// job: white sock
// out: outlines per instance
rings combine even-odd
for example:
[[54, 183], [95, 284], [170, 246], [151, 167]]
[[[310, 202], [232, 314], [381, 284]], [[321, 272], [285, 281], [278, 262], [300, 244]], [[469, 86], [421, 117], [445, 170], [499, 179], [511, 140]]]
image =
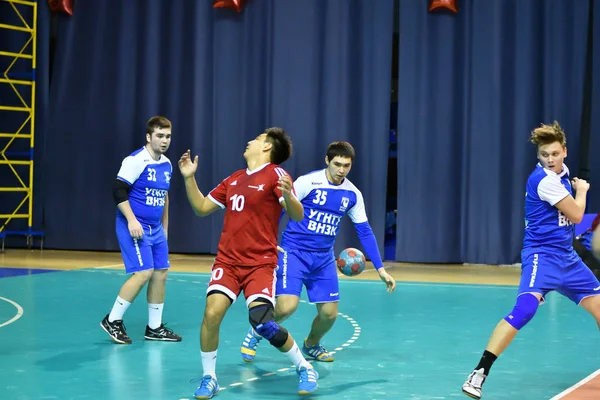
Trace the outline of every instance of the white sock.
[[300, 367], [312, 368], [312, 367], [304, 357], [298, 347], [295, 341], [292, 347], [289, 351], [285, 353], [287, 355], [297, 368]]
[[162, 321], [162, 315], [164, 304], [153, 304], [149, 303], [148, 306], [149, 315], [148, 326], [152, 329], [156, 329], [161, 325]]
[[209, 375], [216, 379], [216, 374], [215, 372], [216, 366], [217, 350], [210, 352], [201, 352], [201, 356], [203, 371], [203, 376]]
[[108, 318], [109, 322], [113, 322], [116, 320], [122, 320], [124, 314], [128, 308], [131, 304], [131, 303], [125, 300], [118, 296], [117, 296], [116, 300], [110, 313]]

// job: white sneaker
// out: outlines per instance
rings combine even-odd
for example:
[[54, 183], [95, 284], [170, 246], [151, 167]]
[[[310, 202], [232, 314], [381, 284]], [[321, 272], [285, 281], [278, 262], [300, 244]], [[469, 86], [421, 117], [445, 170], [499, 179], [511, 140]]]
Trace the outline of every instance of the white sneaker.
[[487, 376], [483, 374], [485, 369], [481, 368], [478, 370], [474, 370], [469, 376], [466, 382], [463, 384], [462, 389], [463, 393], [472, 398], [476, 399], [480, 399], [482, 395], [482, 386]]

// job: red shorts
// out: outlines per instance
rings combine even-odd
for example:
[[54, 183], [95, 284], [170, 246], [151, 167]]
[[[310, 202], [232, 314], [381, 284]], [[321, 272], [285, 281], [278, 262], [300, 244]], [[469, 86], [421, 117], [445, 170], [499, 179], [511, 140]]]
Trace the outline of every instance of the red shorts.
[[243, 290], [247, 306], [258, 298], [263, 298], [275, 305], [275, 297], [274, 299], [276, 277], [275, 272], [277, 265], [266, 265], [246, 267], [241, 267], [215, 262], [212, 269], [211, 279], [207, 291], [207, 295], [213, 291], [220, 291], [225, 294], [234, 302]]

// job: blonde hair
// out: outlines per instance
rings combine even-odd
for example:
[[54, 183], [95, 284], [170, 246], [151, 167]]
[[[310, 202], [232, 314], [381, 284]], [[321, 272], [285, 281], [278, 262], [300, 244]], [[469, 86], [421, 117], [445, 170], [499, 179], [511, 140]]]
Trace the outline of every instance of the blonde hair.
[[555, 142], [559, 142], [563, 147], [566, 147], [567, 140], [566, 139], [566, 134], [557, 121], [554, 121], [552, 125], [541, 124], [541, 126], [533, 130], [530, 136], [529, 141], [538, 147], [543, 145], [547, 145]]

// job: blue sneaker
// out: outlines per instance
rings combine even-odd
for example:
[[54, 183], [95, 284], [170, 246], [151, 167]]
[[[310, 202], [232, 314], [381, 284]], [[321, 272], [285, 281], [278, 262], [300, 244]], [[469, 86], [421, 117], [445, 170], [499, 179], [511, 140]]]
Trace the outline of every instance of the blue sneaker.
[[213, 397], [220, 389], [220, 388], [216, 379], [209, 375], [205, 375], [202, 379], [200, 386], [195, 390], [194, 395], [195, 399], [209, 399]]
[[243, 361], [248, 362], [252, 362], [256, 355], [256, 350], [259, 344], [262, 339], [262, 337], [257, 334], [251, 326], [241, 346], [241, 354]]
[[313, 359], [317, 361], [324, 362], [333, 362], [334, 360], [333, 354], [329, 353], [320, 343], [318, 343], [311, 347], [307, 347], [305, 339], [303, 346], [302, 351], [304, 355], [310, 359]]
[[309, 394], [315, 392], [318, 387], [318, 381], [319, 375], [317, 371], [313, 368], [300, 367], [296, 369], [296, 371], [299, 380], [298, 387], [298, 394], [303, 395]]

